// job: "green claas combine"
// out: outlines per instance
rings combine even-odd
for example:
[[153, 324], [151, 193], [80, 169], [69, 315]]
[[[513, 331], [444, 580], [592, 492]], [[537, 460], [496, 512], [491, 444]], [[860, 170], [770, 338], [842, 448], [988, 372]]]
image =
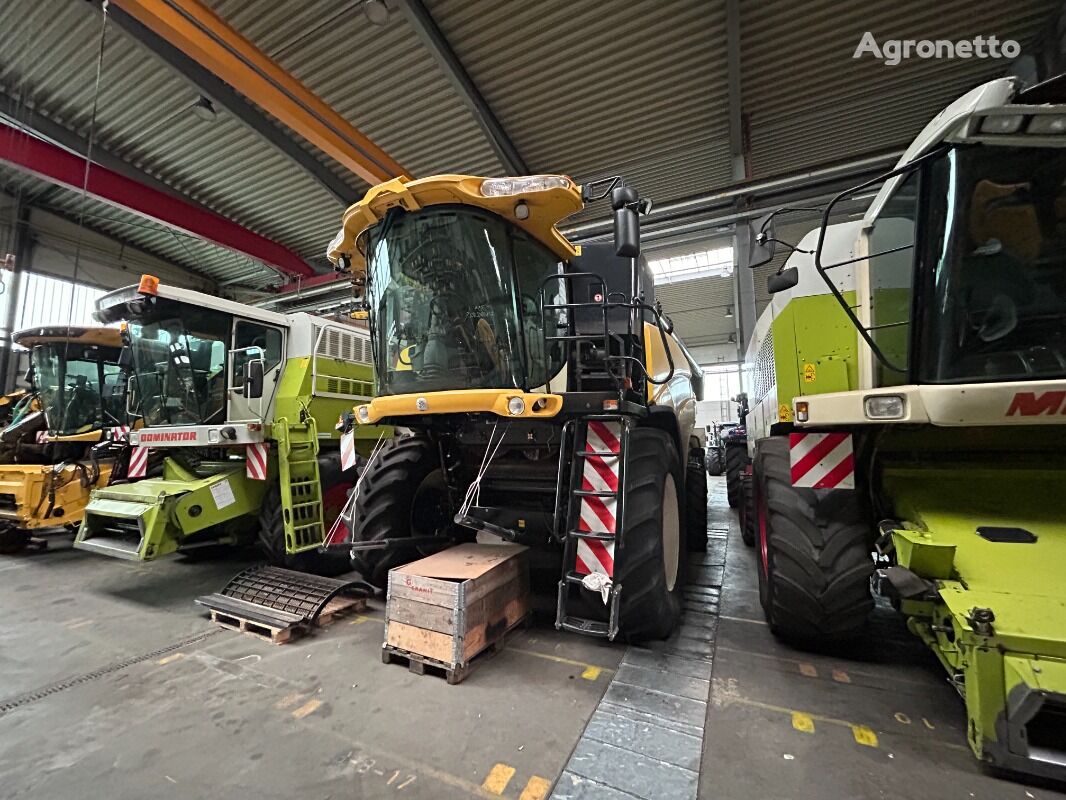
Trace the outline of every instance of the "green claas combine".
[[[871, 587], [905, 615], [909, 629], [933, 650], [966, 703], [968, 741], [978, 758], [997, 769], [1066, 779], [1066, 514], [1060, 504], [1066, 478], [1066, 86], [1062, 79], [1021, 91], [1012, 78], [980, 86], [947, 108], [926, 127], [891, 173], [840, 195], [824, 211], [823, 227], [800, 241], [783, 269], [769, 278], [772, 303], [759, 319], [747, 356], [752, 406], [747, 421], [760, 594], [766, 618], [775, 635], [805, 646], [845, 638], [861, 630], [874, 603]], [[862, 220], [828, 225], [837, 203], [884, 182]], [[753, 266], [771, 258], [775, 242], [771, 218], [755, 224], [749, 237]]]
[[[373, 377], [367, 333], [353, 326], [302, 313], [284, 315], [169, 286], [145, 275], [140, 284], [113, 292], [98, 300], [96, 316], [104, 323], [120, 322], [131, 357], [127, 402], [130, 415], [139, 421], [131, 435], [130, 477], [142, 476], [155, 453], [159, 473], [134, 483], [95, 490], [74, 546], [125, 559], [147, 560], [204, 546], [259, 541], [275, 563], [313, 572], [346, 569], [348, 559], [330, 559], [317, 551], [345, 502], [357, 470], [343, 471], [337, 419], [372, 394]], [[368, 451], [382, 431], [372, 428], [359, 430], [357, 442]]]

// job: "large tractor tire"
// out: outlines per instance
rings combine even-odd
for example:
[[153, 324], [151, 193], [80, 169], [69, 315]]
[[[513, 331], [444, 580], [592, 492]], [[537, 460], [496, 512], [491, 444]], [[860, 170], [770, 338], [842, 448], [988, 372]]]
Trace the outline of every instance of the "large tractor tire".
[[732, 508], [738, 508], [741, 497], [741, 490], [740, 477], [748, 460], [746, 442], [742, 441], [735, 443], [727, 443], [725, 447], [725, 467], [728, 505]]
[[707, 504], [708, 500], [707, 477], [704, 470], [705, 454], [703, 448], [693, 447], [690, 451], [689, 460], [686, 471], [685, 489], [687, 549], [690, 552], [706, 552], [708, 544]]
[[0, 555], [13, 555], [22, 551], [28, 546], [31, 537], [28, 531], [9, 525], [0, 528]]
[[754, 480], [750, 472], [746, 471], [741, 474], [741, 503], [739, 509], [742, 541], [749, 547], [754, 547], [756, 542], [757, 519]]
[[[271, 563], [285, 568], [327, 576], [336, 576], [352, 570], [352, 566], [346, 553], [322, 553], [316, 549], [293, 554], [286, 553], [280, 486], [276, 484], [269, 491], [260, 510], [259, 525], [259, 542]], [[323, 506], [324, 525], [327, 536], [335, 519], [342, 509], [347, 498], [347, 493], [357, 476], [357, 471], [353, 469], [346, 475], [341, 469], [339, 453], [319, 454], [318, 463]]]
[[[441, 468], [438, 448], [425, 436], [416, 435], [392, 440], [386, 443], [365, 474], [354, 509], [354, 540], [360, 542], [433, 535], [452, 526], [452, 516]], [[353, 564], [366, 581], [379, 588], [385, 588], [389, 569], [407, 563], [430, 551], [424, 549], [363, 550], [353, 559]]]
[[683, 474], [675, 442], [667, 432], [651, 428], [637, 428], [630, 433], [626, 465], [623, 530], [621, 542], [615, 549], [614, 580], [622, 585], [620, 600], [620, 633], [628, 642], [665, 638], [672, 632], [680, 617], [680, 596], [685, 577], [685, 509], [682, 496]]
[[760, 598], [767, 621], [774, 635], [801, 645], [815, 646], [853, 636], [862, 630], [873, 605], [869, 582], [874, 565], [870, 555], [873, 544], [872, 520], [860, 491], [795, 488], [791, 484], [788, 438], [773, 437], [758, 441], [755, 463], [754, 485], [756, 502]]
[[708, 452], [706, 458], [706, 465], [707, 473], [711, 476], [718, 476], [722, 475], [724, 468], [722, 449], [719, 447], [715, 447]]

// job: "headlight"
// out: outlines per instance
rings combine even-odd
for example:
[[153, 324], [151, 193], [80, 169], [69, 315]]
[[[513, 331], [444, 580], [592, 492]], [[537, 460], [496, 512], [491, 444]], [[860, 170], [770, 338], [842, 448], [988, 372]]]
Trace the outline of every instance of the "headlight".
[[357, 407], [357, 417], [360, 423], [368, 423], [370, 418], [370, 414], [369, 407], [365, 405]]
[[1002, 135], [1015, 133], [1019, 131], [1025, 119], [1024, 115], [992, 115], [984, 117], [981, 122], [979, 132], [986, 134], [997, 134]]
[[897, 395], [883, 395], [879, 396], [867, 396], [864, 401], [864, 409], [866, 417], [870, 419], [901, 419], [904, 415], [904, 397]]
[[517, 195], [530, 192], [545, 191], [557, 188], [566, 189], [570, 187], [570, 181], [566, 177], [553, 175], [537, 175], [533, 176], [486, 179], [481, 183], [481, 194], [486, 197], [499, 197]]
[[1056, 114], [1045, 114], [1041, 115], [1034, 115], [1031, 119], [1026, 131], [1027, 134], [1040, 135], [1057, 135], [1066, 133], [1066, 115]]
[[519, 416], [523, 414], [525, 410], [525, 401], [520, 397], [513, 397], [508, 400], [507, 408], [510, 414], [515, 416]]

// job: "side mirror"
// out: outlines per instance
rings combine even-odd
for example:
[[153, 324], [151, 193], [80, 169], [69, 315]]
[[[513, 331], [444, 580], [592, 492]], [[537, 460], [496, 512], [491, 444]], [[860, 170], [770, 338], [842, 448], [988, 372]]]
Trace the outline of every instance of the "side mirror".
[[754, 268], [764, 265], [772, 260], [776, 254], [773, 214], [772, 213], [747, 223], [748, 241], [747, 267]]
[[138, 402], [137, 395], [139, 383], [138, 377], [134, 375], [130, 375], [127, 381], [126, 390], [126, 415], [132, 419], [142, 416], [136, 412]]
[[773, 294], [793, 288], [798, 284], [799, 278], [799, 272], [797, 267], [790, 267], [779, 273], [769, 276], [767, 283], [768, 293]]
[[636, 206], [640, 200], [636, 190], [631, 187], [620, 185], [611, 191], [611, 201], [614, 212], [614, 237], [617, 257], [634, 258], [640, 254], [640, 224]]
[[262, 398], [264, 385], [264, 363], [262, 359], [254, 359], [248, 361], [245, 366], [245, 380], [244, 395], [246, 399]]
[[132, 352], [130, 347], [126, 346], [121, 349], [118, 358], [118, 365], [123, 371], [127, 371], [132, 367], [133, 363]]

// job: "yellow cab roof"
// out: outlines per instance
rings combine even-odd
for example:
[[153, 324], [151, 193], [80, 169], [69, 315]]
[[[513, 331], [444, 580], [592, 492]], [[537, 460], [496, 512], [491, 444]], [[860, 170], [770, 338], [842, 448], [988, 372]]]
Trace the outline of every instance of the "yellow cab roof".
[[[552, 251], [562, 260], [569, 260], [581, 252], [556, 227], [557, 223], [583, 208], [581, 187], [565, 177], [566, 185], [505, 196], [483, 196], [480, 189], [486, 178], [465, 175], [440, 175], [417, 179], [399, 177], [371, 188], [364, 197], [345, 211], [341, 230], [330, 244], [326, 256], [336, 265], [342, 255], [350, 259], [352, 276], [358, 278], [366, 272], [365, 257], [356, 246], [356, 240], [363, 232], [383, 219], [388, 210], [396, 206], [412, 212], [431, 205], [456, 204], [471, 205], [494, 213], [520, 227]], [[524, 220], [515, 216], [515, 207], [521, 202], [528, 206], [529, 214]]]
[[12, 337], [14, 343], [27, 348], [40, 344], [69, 342], [107, 347], [121, 348], [123, 345], [119, 328], [88, 326], [72, 326], [58, 325], [56, 326], [40, 326], [26, 329], [14, 333]]

